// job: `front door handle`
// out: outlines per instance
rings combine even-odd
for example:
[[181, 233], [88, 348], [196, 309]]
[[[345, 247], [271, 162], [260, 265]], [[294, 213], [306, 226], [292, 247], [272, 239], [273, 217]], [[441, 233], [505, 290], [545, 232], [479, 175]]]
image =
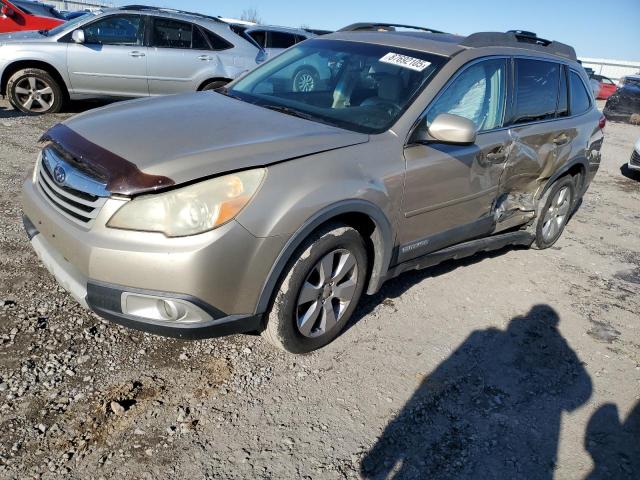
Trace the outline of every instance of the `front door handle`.
[[501, 163], [505, 161], [507, 157], [507, 150], [501, 146], [486, 154], [485, 159], [492, 163]]
[[207, 55], [202, 55], [198, 57], [199, 60], [204, 61], [210, 61], [214, 59], [211, 56]]
[[135, 58], [141, 57], [145, 57], [145, 53], [140, 51], [132, 51], [128, 54], [132, 57], [137, 57]]
[[563, 133], [553, 139], [553, 143], [557, 146], [566, 145], [569, 141], [569, 137], [565, 134]]

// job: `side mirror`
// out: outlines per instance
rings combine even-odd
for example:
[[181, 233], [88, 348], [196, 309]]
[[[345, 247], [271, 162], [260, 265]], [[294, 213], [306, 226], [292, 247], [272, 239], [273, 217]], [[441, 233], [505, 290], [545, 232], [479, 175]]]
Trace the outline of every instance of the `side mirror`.
[[7, 17], [11, 17], [15, 14], [14, 13], [13, 9], [12, 9], [6, 5], [3, 5], [0, 10], [0, 12], [3, 16]]
[[476, 141], [477, 131], [475, 124], [470, 120], [460, 116], [446, 113], [442, 113], [436, 116], [436, 117], [428, 128], [423, 127], [417, 136], [416, 140], [443, 142], [441, 143], [464, 145], [472, 144]]
[[80, 44], [86, 43], [85, 42], [85, 34], [83, 30], [82, 29], [78, 29], [72, 32], [72, 39], [75, 43]]

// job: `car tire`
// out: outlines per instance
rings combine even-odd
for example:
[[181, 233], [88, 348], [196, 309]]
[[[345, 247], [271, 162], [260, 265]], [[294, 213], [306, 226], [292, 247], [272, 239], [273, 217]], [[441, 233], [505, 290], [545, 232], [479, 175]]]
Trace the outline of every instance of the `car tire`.
[[540, 200], [536, 218], [532, 226], [532, 230], [535, 236], [532, 247], [540, 250], [548, 248], [554, 245], [560, 237], [572, 213], [575, 204], [576, 190], [574, 179], [570, 176], [565, 176], [556, 181], [547, 191]]
[[7, 95], [12, 106], [16, 109], [25, 113], [38, 115], [49, 113], [56, 113], [60, 111], [64, 103], [65, 98], [63, 90], [59, 84], [47, 71], [33, 68], [29, 68], [18, 71], [9, 78], [7, 85]]
[[327, 345], [336, 338], [348, 322], [354, 311], [363, 292], [368, 270], [367, 250], [363, 239], [357, 230], [347, 225], [334, 223], [318, 230], [301, 245], [289, 263], [274, 295], [265, 328], [262, 333], [263, 337], [273, 345], [288, 352], [298, 354], [307, 353]]
[[201, 89], [201, 91], [208, 91], [215, 90], [224, 86], [229, 83], [229, 81], [223, 80], [216, 80], [205, 84]]
[[306, 93], [315, 91], [318, 87], [318, 83], [320, 78], [318, 73], [315, 69], [308, 67], [303, 67], [296, 71], [293, 77], [293, 83], [292, 88], [293, 92], [304, 92]]

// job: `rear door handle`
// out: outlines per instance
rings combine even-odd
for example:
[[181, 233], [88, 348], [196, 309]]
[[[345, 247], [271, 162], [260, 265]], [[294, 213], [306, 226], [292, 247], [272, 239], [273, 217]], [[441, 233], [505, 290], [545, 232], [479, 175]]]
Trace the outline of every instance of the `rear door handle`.
[[553, 139], [553, 143], [558, 146], [564, 145], [569, 142], [569, 137], [565, 134], [561, 134]]
[[145, 53], [140, 51], [132, 51], [128, 54], [132, 57], [145, 57]]
[[211, 56], [207, 55], [202, 55], [198, 57], [199, 60], [204, 61], [210, 61], [214, 59]]

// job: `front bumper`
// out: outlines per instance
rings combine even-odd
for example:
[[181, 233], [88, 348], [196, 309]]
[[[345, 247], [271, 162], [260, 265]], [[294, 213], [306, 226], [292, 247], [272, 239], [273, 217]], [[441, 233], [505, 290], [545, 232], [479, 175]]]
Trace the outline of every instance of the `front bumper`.
[[[58, 252], [50, 244], [27, 217], [23, 216], [24, 226], [33, 247], [41, 261], [62, 287], [82, 306], [93, 311], [102, 317], [124, 326], [160, 335], [188, 339], [208, 338], [255, 331], [261, 328], [262, 315], [228, 315], [216, 308], [194, 297], [188, 295], [139, 289], [93, 281], [87, 278]], [[123, 295], [138, 294], [142, 296], [180, 301], [182, 304], [191, 305], [207, 314], [209, 318], [207, 321], [195, 323], [178, 323], [139, 317], [123, 313]]]

